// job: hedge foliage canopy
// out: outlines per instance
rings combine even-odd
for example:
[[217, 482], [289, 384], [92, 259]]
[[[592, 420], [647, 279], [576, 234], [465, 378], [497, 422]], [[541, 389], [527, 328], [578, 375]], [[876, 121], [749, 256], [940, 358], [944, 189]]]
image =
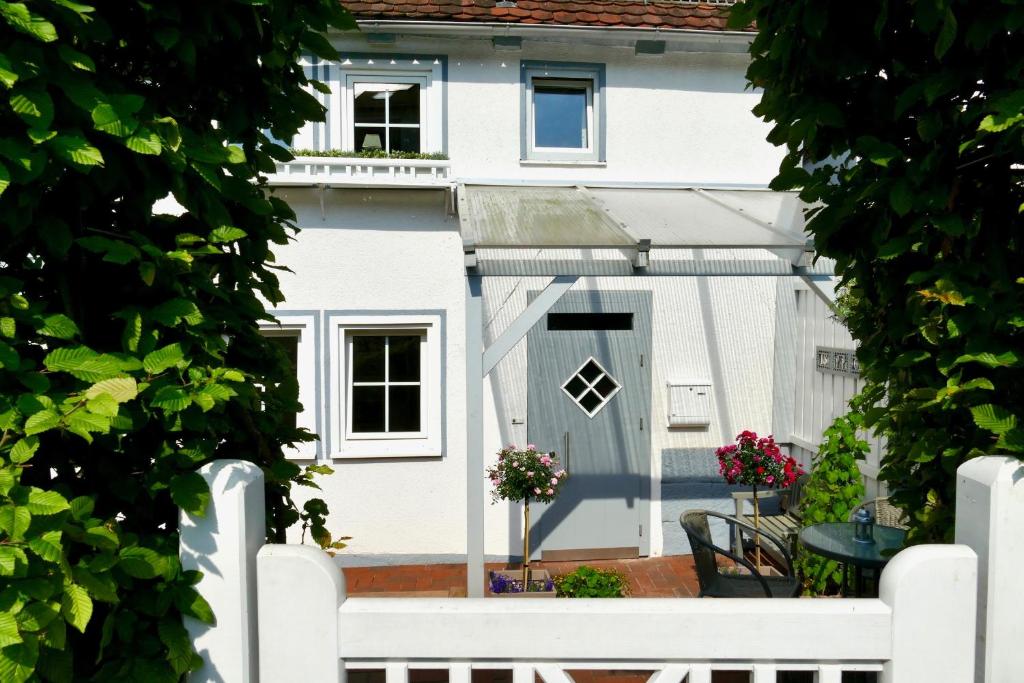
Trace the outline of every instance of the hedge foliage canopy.
[[919, 542], [952, 538], [956, 466], [978, 454], [1024, 454], [1024, 163], [1024, 3], [939, 0], [847, 2], [748, 0], [736, 6], [731, 20], [737, 25], [758, 24], [747, 79], [765, 92], [754, 112], [774, 124], [769, 140], [788, 149], [773, 188], [800, 189], [803, 200], [816, 205], [809, 223], [819, 253], [835, 260], [852, 305], [847, 323], [856, 341], [866, 387], [867, 421], [889, 439], [880, 477], [890, 485], [895, 504], [913, 513], [910, 539]]
[[[200, 0], [177, 2], [39, 0], [27, 3], [0, 1], [0, 582], [0, 680], [176, 681], [197, 662], [182, 624], [182, 614], [210, 621], [210, 609], [193, 587], [198, 575], [182, 571], [177, 559], [177, 508], [202, 515], [209, 493], [195, 468], [217, 457], [252, 459], [266, 471], [270, 533], [277, 537], [301, 516], [323, 542], [323, 503], [300, 512], [288, 496], [291, 483], [311, 484], [310, 475], [282, 458], [282, 445], [314, 438], [287, 422], [298, 407], [295, 380], [284, 354], [258, 334], [259, 320], [269, 320], [261, 301], [281, 301], [270, 246], [288, 242], [293, 214], [285, 204], [257, 186], [259, 176], [290, 155], [260, 131], [288, 140], [304, 122], [324, 116], [298, 63], [301, 52], [335, 56], [323, 32], [354, 25], [335, 0]], [[179, 216], [154, 213], [154, 203], [170, 194], [185, 209]]]

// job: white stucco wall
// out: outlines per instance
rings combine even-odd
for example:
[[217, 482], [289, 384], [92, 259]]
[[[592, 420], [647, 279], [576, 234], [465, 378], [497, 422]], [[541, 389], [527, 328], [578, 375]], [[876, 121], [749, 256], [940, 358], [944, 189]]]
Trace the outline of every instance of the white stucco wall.
[[[744, 90], [745, 57], [732, 55], [679, 54], [637, 59], [631, 49], [525, 43], [522, 53], [495, 53], [488, 40], [433, 41], [401, 39], [390, 49], [372, 49], [359, 37], [340, 44], [343, 53], [447, 54], [447, 144], [454, 178], [465, 180], [500, 179], [528, 182], [538, 180], [763, 185], [775, 174], [780, 154], [763, 140], [768, 128], [749, 112], [758, 97]], [[446, 443], [443, 457], [331, 460], [336, 473], [320, 482], [331, 509], [331, 532], [353, 536], [346, 554], [463, 554], [466, 540], [464, 269], [456, 218], [447, 215], [443, 191], [277, 189], [296, 211], [302, 232], [295, 242], [275, 250], [278, 262], [295, 272], [281, 275], [286, 310], [442, 310], [446, 312]], [[658, 498], [662, 451], [688, 448], [695, 458], [732, 439], [740, 428], [770, 431], [775, 278], [724, 278], [583, 278], [576, 288], [649, 289], [654, 293], [651, 517], [652, 553], [661, 550], [661, 511]], [[606, 63], [607, 73], [607, 164], [594, 166], [520, 164], [519, 59]], [[485, 386], [485, 453], [493, 453], [506, 442], [526, 443], [526, 425], [512, 425], [512, 418], [526, 419], [525, 340], [501, 363]], [[666, 428], [666, 379], [706, 379], [713, 385], [712, 420], [708, 428], [674, 432]], [[487, 278], [484, 289], [486, 340], [494, 339], [525, 306], [527, 290], [543, 288], [542, 278]], [[520, 512], [505, 505], [486, 506], [486, 553], [506, 556], [522, 547]]]

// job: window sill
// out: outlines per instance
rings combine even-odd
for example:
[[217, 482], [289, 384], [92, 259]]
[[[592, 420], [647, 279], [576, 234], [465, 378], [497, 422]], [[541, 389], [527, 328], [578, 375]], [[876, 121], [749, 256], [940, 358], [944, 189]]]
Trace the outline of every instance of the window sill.
[[559, 166], [582, 167], [597, 167], [602, 168], [607, 166], [607, 161], [579, 160], [548, 160], [520, 159], [520, 166]]
[[329, 458], [333, 460], [362, 459], [408, 458], [437, 458], [443, 455], [442, 449], [435, 439], [404, 440], [400, 439], [388, 440], [357, 440], [344, 443], [341, 448], [329, 454]]

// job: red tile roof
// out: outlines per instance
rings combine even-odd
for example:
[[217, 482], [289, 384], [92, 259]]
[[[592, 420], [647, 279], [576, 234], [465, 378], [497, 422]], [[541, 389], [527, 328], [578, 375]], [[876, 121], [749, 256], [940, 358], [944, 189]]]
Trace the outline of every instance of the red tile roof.
[[516, 0], [515, 7], [496, 7], [494, 0], [342, 0], [342, 4], [359, 20], [385, 20], [446, 21], [468, 23], [498, 22], [506, 23], [638, 28], [691, 29], [714, 31], [726, 30], [727, 6], [701, 3], [659, 0]]

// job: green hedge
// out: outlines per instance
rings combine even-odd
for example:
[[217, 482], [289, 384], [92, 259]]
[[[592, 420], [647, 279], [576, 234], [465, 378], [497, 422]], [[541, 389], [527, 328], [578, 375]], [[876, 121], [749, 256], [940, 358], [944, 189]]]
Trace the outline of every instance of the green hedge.
[[[286, 527], [300, 522], [325, 546], [334, 543], [323, 524], [326, 507], [318, 500], [299, 510], [290, 497], [291, 484], [310, 485], [318, 468], [301, 469], [282, 456], [282, 447], [314, 438], [288, 424], [288, 415], [299, 409], [296, 381], [283, 353], [259, 334], [258, 323], [270, 319], [263, 304], [281, 302], [272, 247], [292, 239], [294, 213], [254, 182], [289, 153], [259, 131], [283, 138], [323, 115], [298, 64], [301, 49], [333, 57], [320, 31], [354, 25], [335, 0], [182, 3], [42, 1], [0, 4], [0, 226], [3, 252], [0, 261], [0, 681], [178, 681], [198, 660], [182, 624], [183, 614], [208, 622], [216, 617], [194, 587], [199, 573], [183, 571], [178, 559], [178, 507], [202, 516], [210, 493], [195, 469], [216, 458], [249, 458], [265, 470], [270, 538], [283, 539]], [[154, 202], [171, 195], [185, 210], [179, 215], [153, 213]]]

